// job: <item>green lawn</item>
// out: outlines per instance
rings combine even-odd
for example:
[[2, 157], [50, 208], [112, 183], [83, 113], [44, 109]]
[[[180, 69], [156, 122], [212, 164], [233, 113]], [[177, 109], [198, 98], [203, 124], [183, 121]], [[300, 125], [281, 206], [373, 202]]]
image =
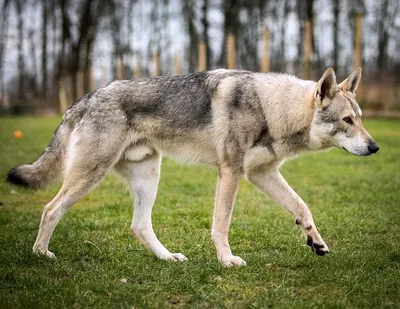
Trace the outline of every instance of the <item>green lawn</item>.
[[[210, 238], [210, 230], [217, 173], [215, 169], [199, 166], [183, 166], [164, 159], [158, 197], [153, 214], [153, 225], [159, 238], [171, 251], [184, 253], [190, 260], [185, 263], [171, 263], [157, 260], [131, 236], [129, 229], [132, 212], [132, 200], [123, 184], [113, 172], [103, 180], [100, 185], [67, 213], [57, 227], [49, 247], [57, 256], [57, 260], [50, 260], [32, 255], [31, 248], [35, 239], [43, 206], [56, 194], [58, 186], [54, 186], [44, 191], [25, 191], [0, 181], [0, 308], [60, 308], [64, 307], [93, 308], [220, 308], [391, 308], [400, 307], [400, 120], [365, 120], [365, 126], [381, 147], [379, 153], [370, 157], [357, 157], [338, 150], [304, 156], [284, 164], [282, 171], [288, 181], [309, 206], [322, 236], [332, 252], [322, 258], [311, 253], [292, 217], [244, 180], [239, 189], [230, 235], [230, 240], [233, 251], [247, 261], [248, 267], [227, 269], [219, 265]], [[8, 170], [15, 165], [35, 160], [47, 144], [61, 118], [0, 118], [0, 177], [4, 179]], [[13, 139], [13, 132], [16, 128], [24, 132], [23, 139]]]

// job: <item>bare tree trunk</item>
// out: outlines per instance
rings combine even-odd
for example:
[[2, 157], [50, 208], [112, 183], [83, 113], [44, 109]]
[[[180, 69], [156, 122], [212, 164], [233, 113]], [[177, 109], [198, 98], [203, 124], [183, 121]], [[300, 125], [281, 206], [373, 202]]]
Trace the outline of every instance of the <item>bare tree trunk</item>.
[[58, 67], [58, 59], [60, 50], [59, 45], [62, 37], [58, 34], [61, 29], [60, 25], [61, 25], [59, 17], [59, 3], [53, 2], [53, 1], [49, 3], [48, 12], [48, 17], [51, 23], [50, 30], [47, 30], [48, 34], [51, 38], [51, 43], [48, 37], [48, 44], [51, 45], [51, 56], [52, 70], [47, 74], [52, 77], [48, 78], [47, 83], [47, 95], [53, 97], [58, 91], [59, 84], [58, 80], [59, 76]]
[[285, 39], [287, 26], [287, 22], [288, 16], [290, 12], [290, 5], [289, 0], [285, 0], [283, 3], [282, 11], [283, 10], [282, 14], [283, 16], [280, 27], [280, 37], [281, 35], [280, 42], [280, 52], [282, 59], [282, 64], [281, 69], [282, 71], [286, 71], [286, 41]]
[[71, 38], [70, 27], [70, 20], [68, 14], [68, 0], [60, 0], [60, 4], [62, 24], [61, 48], [58, 60], [58, 72], [59, 76], [60, 76], [64, 75], [66, 70], [65, 69], [66, 63], [69, 63], [69, 59], [66, 59], [66, 49], [68, 44], [69, 46]]
[[238, 30], [240, 27], [239, 21], [240, 1], [238, 0], [223, 0], [224, 22], [224, 31], [222, 43], [221, 53], [219, 59], [219, 65], [224, 66], [226, 65], [226, 49], [227, 39], [230, 34], [234, 35], [237, 39]]
[[47, 98], [47, 33], [48, 11], [48, 7], [47, 0], [42, 0], [42, 67], [41, 65], [42, 73], [42, 92], [45, 98], [46, 96]]
[[212, 58], [211, 54], [211, 50], [209, 42], [209, 33], [208, 35], [209, 29], [209, 22], [207, 14], [208, 14], [209, 0], [203, 0], [202, 7], [202, 16], [201, 23], [202, 21], [203, 30], [202, 41], [204, 42], [206, 49], [206, 64], [205, 66], [206, 70], [210, 69], [211, 65], [211, 58]]
[[23, 0], [17, 0], [15, 2], [17, 14], [18, 22], [17, 28], [18, 34], [17, 46], [18, 54], [18, 94], [21, 100], [25, 97], [24, 77], [25, 71], [25, 66], [23, 49], [24, 39], [24, 22], [23, 11], [24, 5]]
[[112, 70], [111, 75], [112, 73], [112, 78], [120, 78], [118, 71], [119, 62], [123, 62], [122, 44], [120, 35], [122, 31], [122, 18], [123, 10], [119, 7], [118, 7], [117, 3], [111, 2], [112, 7], [111, 22], [110, 24], [111, 28], [111, 37], [113, 48], [110, 61], [111, 66]]
[[94, 36], [90, 36], [90, 37], [86, 43], [85, 47], [84, 74], [84, 92], [86, 93], [91, 91], [92, 78], [91, 74], [92, 64], [92, 55], [91, 57], [94, 41]]
[[340, 0], [332, 0], [333, 16], [334, 16], [333, 25], [333, 67], [336, 71], [340, 71], [339, 68], [339, 53], [340, 49], [339, 42], [339, 24], [340, 6], [339, 4]]
[[379, 21], [378, 22], [378, 53], [377, 58], [378, 70], [384, 72], [387, 68], [387, 53], [389, 40], [389, 36], [388, 29], [385, 25], [387, 23], [389, 0], [381, 1]]
[[135, 30], [133, 26], [134, 18], [133, 12], [135, 1], [136, 0], [129, 0], [128, 2], [127, 15], [126, 20], [127, 18], [126, 24], [127, 22], [127, 40], [126, 45], [127, 43], [128, 48], [130, 48], [130, 57], [132, 60], [133, 52], [132, 39], [134, 34], [134, 30]]
[[[74, 79], [74, 84], [76, 84], [76, 79], [75, 77], [78, 71], [83, 69], [87, 72], [89, 71], [90, 63], [90, 56], [97, 31], [99, 21], [105, 9], [106, 4], [106, 0], [87, 0], [84, 2], [80, 2], [78, 24], [78, 39], [74, 41], [71, 47], [72, 61], [69, 63], [70, 73]], [[89, 79], [86, 78], [86, 90], [88, 90]], [[76, 90], [74, 94], [74, 98], [77, 98]]]
[[[4, 77], [3, 72], [4, 56], [7, 43], [8, 20], [8, 16], [10, 0], [6, 0], [2, 3], [1, 12], [2, 12], [1, 16], [0, 37], [0, 93], [4, 95]], [[0, 100], [4, 99], [1, 96]]]
[[315, 30], [314, 23], [314, 0], [307, 0], [307, 4], [306, 19], [310, 22], [311, 28], [311, 36], [312, 48], [312, 52], [316, 57], [319, 62], [319, 52], [318, 47], [315, 41], [314, 28]]
[[29, 29], [28, 36], [29, 47], [32, 66], [32, 76], [29, 76], [30, 84], [25, 87], [32, 91], [35, 97], [38, 93], [37, 81], [38, 73], [36, 57], [36, 45], [34, 33], [34, 29]]
[[170, 32], [167, 26], [169, 22], [169, 0], [164, 0], [162, 7], [161, 25], [165, 25], [160, 27], [160, 32], [161, 38], [160, 43], [161, 47], [160, 50], [162, 51], [160, 60], [163, 65], [160, 68], [160, 73], [161, 75], [173, 72], [172, 71], [172, 58], [170, 52], [171, 43], [170, 36]]
[[259, 70], [259, 60], [258, 49], [260, 38], [261, 31], [260, 30], [260, 12], [259, 7], [257, 2], [247, 1], [249, 2], [241, 2], [241, 11], [246, 17], [241, 25], [240, 29], [237, 33], [237, 38], [238, 42], [236, 42], [238, 66], [244, 68], [251, 70]]
[[306, 2], [303, 0], [297, 0], [296, 3], [296, 8], [298, 24], [299, 25], [298, 34], [299, 39], [297, 42], [297, 51], [298, 59], [302, 59], [303, 58], [304, 32], [305, 34], [304, 27], [305, 29], [306, 11]]
[[87, 38], [90, 34], [90, 29], [92, 21], [92, 17], [91, 11], [93, 10], [92, 6], [93, 0], [87, 0], [82, 4], [80, 12], [81, 14], [79, 17], [79, 35], [78, 40], [74, 42], [71, 49], [73, 56], [73, 60], [70, 65], [71, 70], [71, 74], [76, 74], [81, 67], [82, 69], [82, 60], [81, 56]]
[[360, 13], [355, 13], [354, 18], [354, 28], [353, 49], [353, 68], [355, 69], [362, 66], [362, 14]]
[[183, 14], [186, 21], [186, 25], [189, 37], [188, 58], [188, 66], [189, 72], [195, 72], [197, 67], [198, 49], [199, 39], [197, 31], [194, 23], [195, 19], [195, 13], [193, 9], [194, 5], [192, 0], [184, 1], [183, 10]]

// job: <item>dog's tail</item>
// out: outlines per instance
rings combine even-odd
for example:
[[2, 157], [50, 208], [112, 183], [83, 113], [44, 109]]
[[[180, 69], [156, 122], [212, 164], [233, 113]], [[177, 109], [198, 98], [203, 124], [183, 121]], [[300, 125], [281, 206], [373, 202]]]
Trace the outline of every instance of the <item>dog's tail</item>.
[[50, 143], [49, 144], [42, 155], [34, 162], [30, 164], [24, 164], [14, 168], [9, 171], [6, 180], [10, 183], [26, 188], [37, 189], [45, 187], [60, 176], [63, 170], [64, 160], [67, 144], [69, 139], [70, 131], [69, 127], [63, 122], [55, 132]]
[[53, 181], [60, 179], [64, 170], [66, 161], [68, 146], [71, 134], [75, 126], [82, 118], [86, 112], [87, 108], [86, 104], [92, 94], [87, 94], [77, 101], [68, 109], [63, 118], [62, 122], [55, 132], [50, 142], [42, 155], [34, 162], [30, 164], [24, 164], [14, 168], [9, 171], [6, 180], [10, 183], [26, 188], [37, 189], [45, 187]]

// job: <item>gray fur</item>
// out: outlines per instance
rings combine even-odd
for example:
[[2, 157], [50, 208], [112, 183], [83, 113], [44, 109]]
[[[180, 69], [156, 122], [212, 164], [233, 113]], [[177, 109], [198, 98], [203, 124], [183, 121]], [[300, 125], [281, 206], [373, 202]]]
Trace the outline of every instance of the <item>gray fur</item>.
[[18, 185], [22, 187], [34, 189], [44, 188], [53, 180], [59, 177], [63, 170], [64, 156], [66, 146], [67, 132], [65, 132], [65, 127], [62, 122], [60, 126], [55, 132], [48, 146], [38, 160], [31, 164], [25, 164], [10, 170], [7, 176], [7, 182]]
[[[245, 265], [243, 259], [232, 255], [227, 240], [227, 233], [240, 177], [243, 175], [293, 214], [319, 255], [327, 253], [328, 249], [316, 229], [310, 212], [304, 203], [285, 182], [277, 170], [286, 158], [305, 152], [334, 146], [343, 148], [358, 155], [367, 155], [366, 144], [372, 140], [359, 121], [360, 116], [353, 95], [346, 90], [350, 87], [354, 92], [358, 84], [360, 71], [353, 72], [350, 86], [344, 82], [337, 86], [334, 70], [328, 69], [318, 83], [300, 80], [293, 76], [273, 73], [265, 74], [242, 71], [217, 70], [184, 75], [117, 81], [84, 96], [68, 109], [61, 124], [43, 155], [34, 163], [18, 167], [10, 171], [8, 180], [13, 183], [33, 188], [40, 188], [63, 173], [63, 184], [58, 194], [44, 209], [37, 239], [33, 251], [54, 257], [48, 249], [48, 243], [55, 226], [65, 211], [92, 189], [112, 167], [129, 182], [138, 212], [133, 219], [131, 229], [138, 239], [160, 258], [168, 260], [186, 260], [182, 254], [169, 252], [157, 239], [151, 226], [151, 211], [156, 195], [162, 154], [184, 162], [209, 164], [218, 167], [219, 173], [212, 236], [220, 262], [226, 266]], [[354, 117], [354, 127], [343, 122], [343, 117]]]
[[267, 124], [265, 124], [265, 125], [259, 135], [259, 136], [254, 143], [254, 147], [259, 146], [267, 148], [270, 153], [275, 156], [276, 156], [275, 150], [274, 150], [273, 146], [274, 140], [270, 134], [269, 133]]

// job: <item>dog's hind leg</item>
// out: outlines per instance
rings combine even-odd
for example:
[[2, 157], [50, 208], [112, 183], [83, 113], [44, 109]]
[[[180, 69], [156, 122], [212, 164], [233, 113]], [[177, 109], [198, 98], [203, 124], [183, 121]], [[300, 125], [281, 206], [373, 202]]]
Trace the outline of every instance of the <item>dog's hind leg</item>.
[[116, 166], [116, 170], [128, 180], [134, 200], [134, 212], [132, 222], [130, 229], [133, 234], [138, 240], [155, 254], [159, 258], [163, 260], [178, 261], [184, 261], [188, 259], [181, 253], [172, 253], [162, 245], [156, 236], [153, 230], [151, 219], [152, 208], [156, 198], [160, 174], [161, 155], [157, 153], [153, 153], [148, 157], [138, 162], [127, 161], [127, 160], [119, 162]]
[[[111, 139], [100, 134], [95, 136], [84, 134], [84, 132], [80, 132], [81, 135], [75, 132], [70, 145], [67, 157], [68, 161], [63, 184], [60, 190], [54, 199], [44, 207], [42, 215], [38, 234], [33, 249], [34, 253], [42, 254], [53, 259], [54, 254], [48, 250], [49, 241], [54, 230], [57, 224], [63, 215], [72, 205], [78, 201], [92, 189], [96, 186], [96, 185], [113, 165], [118, 161], [121, 151], [121, 140]], [[83, 139], [78, 137], [83, 135]]]
[[45, 206], [42, 215], [39, 230], [33, 249], [34, 253], [42, 254], [51, 258], [56, 256], [48, 250], [48, 247], [51, 236], [57, 224], [66, 211], [74, 204], [80, 200], [83, 196], [87, 194], [90, 190], [102, 177], [105, 173], [105, 169], [102, 174], [90, 179], [90, 183], [86, 178], [80, 179], [75, 178], [71, 179], [67, 177], [62, 187], [54, 199]]
[[296, 224], [300, 225], [304, 234], [307, 238], [307, 243], [317, 255], [324, 255], [329, 252], [328, 247], [320, 235], [313, 220], [312, 214], [307, 206], [304, 202], [288, 184], [277, 169], [270, 170], [266, 168], [260, 167], [249, 171], [246, 174], [247, 179], [253, 183], [257, 188], [271, 197], [276, 202], [293, 215], [296, 220]]

